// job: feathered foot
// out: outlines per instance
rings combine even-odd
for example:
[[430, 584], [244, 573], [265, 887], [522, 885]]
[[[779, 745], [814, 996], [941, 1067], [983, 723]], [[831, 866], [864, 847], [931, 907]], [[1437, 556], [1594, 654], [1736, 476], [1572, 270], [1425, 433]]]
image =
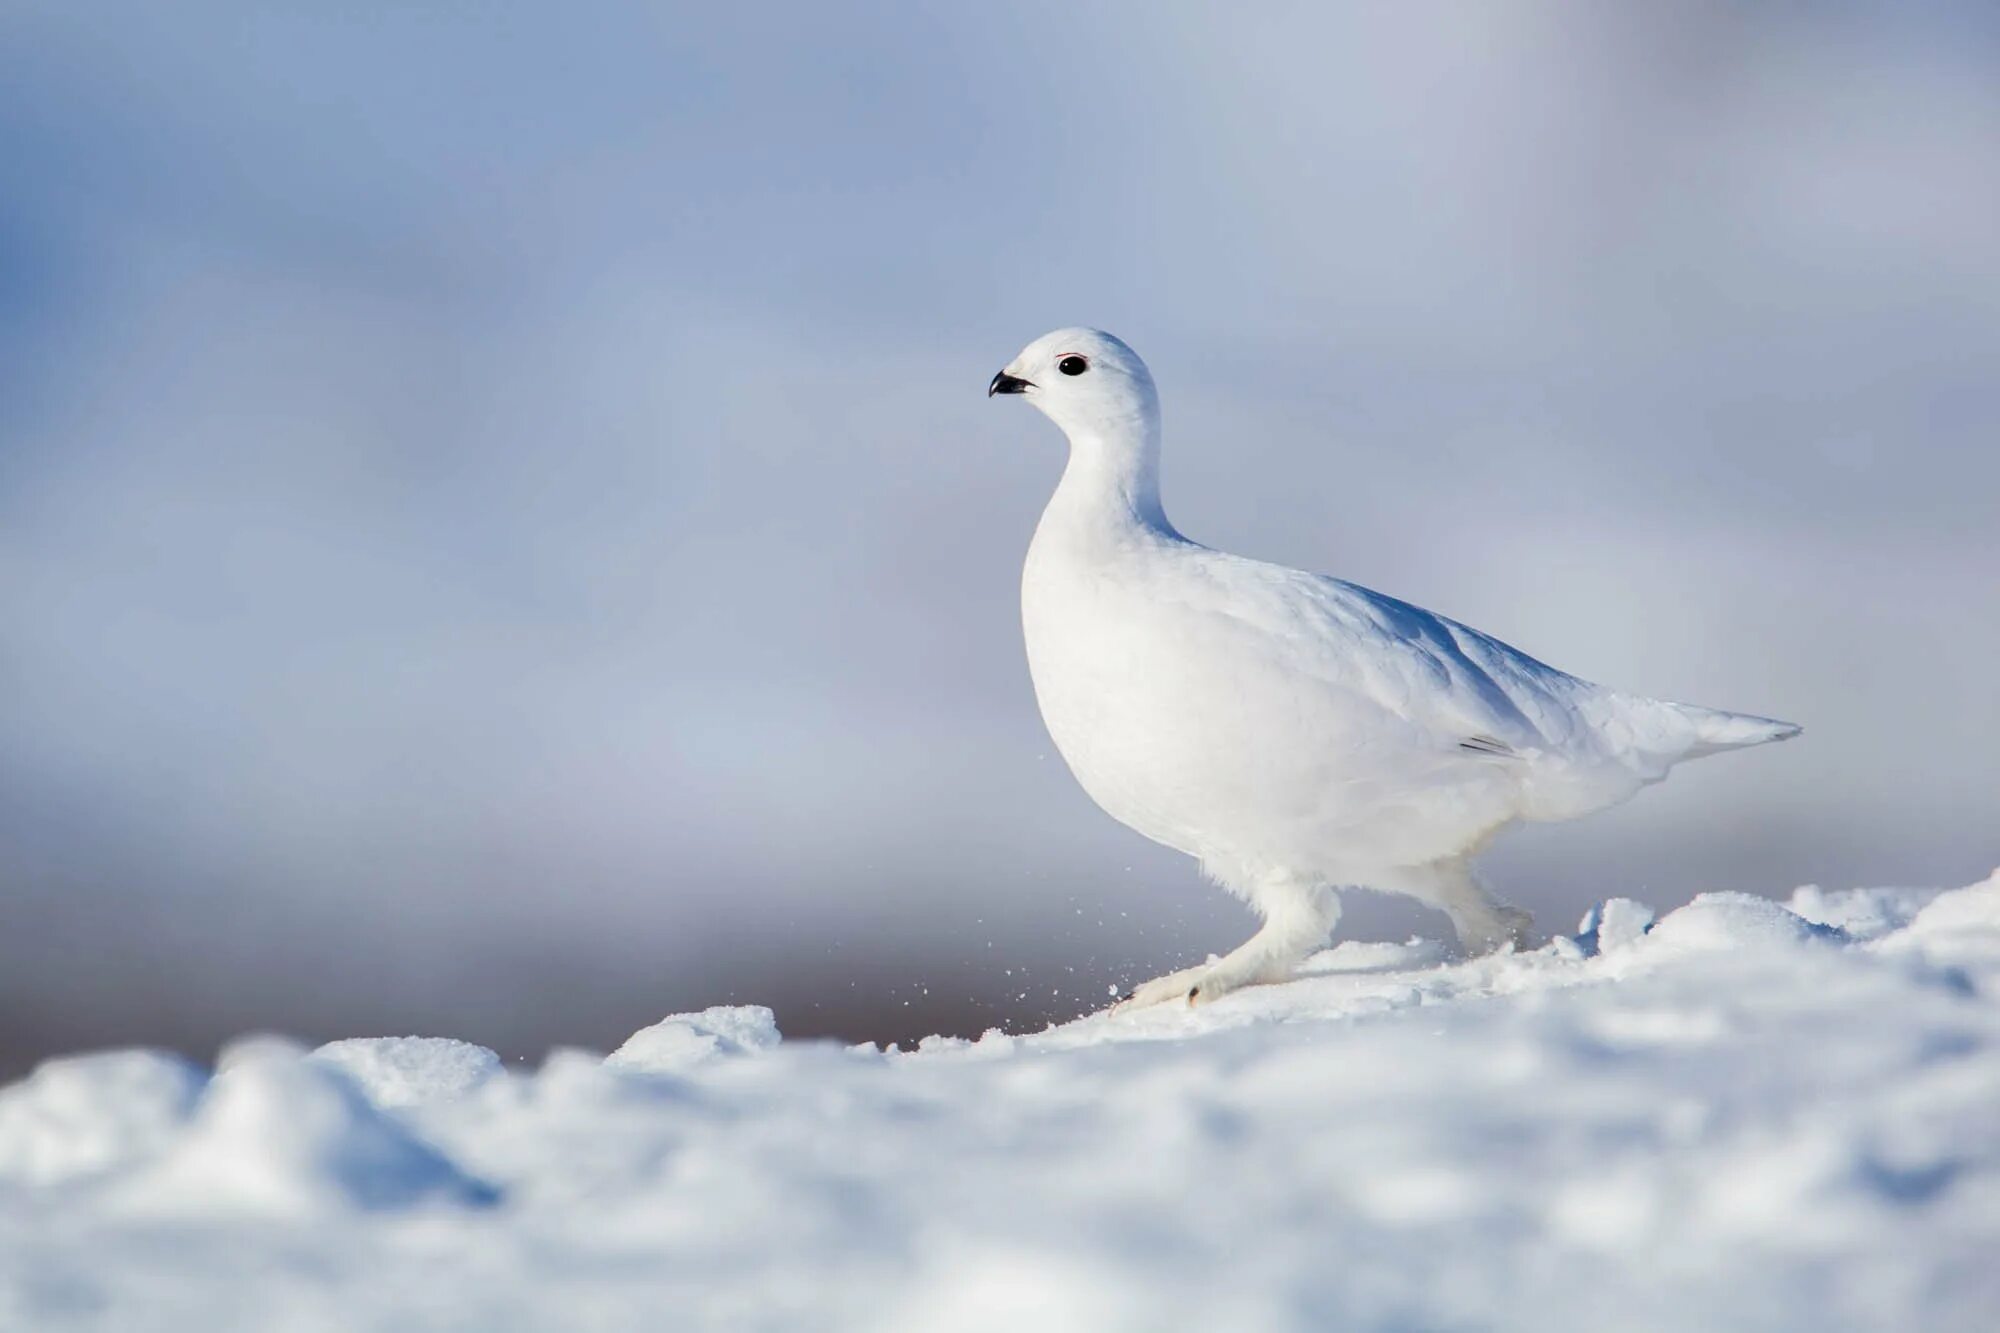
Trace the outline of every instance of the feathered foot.
[[1222, 958], [1145, 982], [1111, 1007], [1115, 1014], [1171, 1002], [1196, 1007], [1248, 986], [1285, 981], [1299, 960], [1324, 943], [1339, 914], [1338, 898], [1330, 889], [1304, 881], [1280, 877], [1262, 882], [1252, 896], [1266, 915], [1265, 924], [1252, 938]]

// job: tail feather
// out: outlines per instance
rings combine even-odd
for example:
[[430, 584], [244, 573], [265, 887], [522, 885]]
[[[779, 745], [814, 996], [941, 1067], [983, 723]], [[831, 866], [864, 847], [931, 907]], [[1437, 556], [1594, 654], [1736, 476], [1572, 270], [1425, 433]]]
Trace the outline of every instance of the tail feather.
[[1797, 724], [1760, 716], [1727, 712], [1693, 705], [1666, 703], [1665, 707], [1685, 723], [1691, 731], [1690, 742], [1683, 754], [1683, 758], [1693, 758], [1729, 750], [1785, 740], [1800, 734], [1802, 728]]
[[1800, 726], [1781, 720], [1607, 691], [1587, 711], [1602, 738], [1610, 742], [1645, 781], [1658, 781], [1671, 766], [1691, 758], [1788, 739], [1800, 733]]

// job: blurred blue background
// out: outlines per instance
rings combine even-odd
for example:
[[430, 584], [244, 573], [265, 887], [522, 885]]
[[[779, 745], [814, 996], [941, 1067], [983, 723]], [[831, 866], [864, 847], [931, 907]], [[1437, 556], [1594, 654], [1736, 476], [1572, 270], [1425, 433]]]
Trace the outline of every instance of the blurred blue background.
[[[1971, 881], [2000, 860], [1993, 799], [2000, 786], [2000, 8], [1883, 4], [419, 6], [11, 5], [0, 11], [0, 1067], [84, 1045], [153, 1040], [203, 1052], [228, 1032], [447, 1033], [530, 1054], [556, 1041], [606, 1045], [663, 1013], [731, 999], [773, 1003], [787, 1032], [878, 1039], [1031, 1024], [1100, 1003], [1108, 986], [1239, 941], [1250, 922], [1187, 863], [1114, 825], [1078, 791], [1043, 738], [1018, 645], [1018, 562], [1063, 455], [1050, 426], [982, 388], [1026, 340], [1067, 322], [1110, 327], [1146, 354], [1164, 388], [1168, 509], [1196, 539], [1353, 578], [1471, 622], [1567, 669], [1629, 689], [1802, 720], [1802, 742], [1701, 764], [1606, 817], [1517, 835], [1492, 860], [1496, 885], [1558, 928], [1607, 893], [1673, 904], [1702, 889]], [[1437, 929], [1415, 909], [1377, 900], [1349, 912], [1361, 934]]]

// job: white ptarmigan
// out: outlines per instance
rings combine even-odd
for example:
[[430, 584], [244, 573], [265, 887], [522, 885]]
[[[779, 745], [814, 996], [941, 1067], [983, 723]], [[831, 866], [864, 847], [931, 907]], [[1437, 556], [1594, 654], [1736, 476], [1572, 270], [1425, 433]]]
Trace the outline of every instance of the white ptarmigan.
[[1158, 490], [1160, 407], [1149, 369], [1123, 341], [1098, 330], [1068, 327], [1033, 341], [991, 381], [988, 394], [1021, 394], [1069, 437], [1069, 462], [1035, 532], [1022, 575], [1023, 628], [1034, 689], [1049, 733], [1083, 788], [1111, 815], [1149, 838], [1198, 858], [1206, 873], [1249, 902], [1265, 922], [1249, 941], [1219, 960], [1146, 982], [1121, 1004], [1202, 1003], [1245, 985], [1284, 978], [1299, 959], [1325, 942], [1339, 915], [1339, 886], [1403, 893], [1446, 912], [1464, 949], [1487, 950], [1524, 941], [1529, 915], [1492, 897], [1475, 879], [1469, 860], [1511, 822], [1571, 819], [1621, 802], [1686, 758], [1793, 737], [1795, 724], [1615, 692], [1559, 671], [1464, 625], [1350, 583], [1213, 550], [1184, 538], [1165, 517]]

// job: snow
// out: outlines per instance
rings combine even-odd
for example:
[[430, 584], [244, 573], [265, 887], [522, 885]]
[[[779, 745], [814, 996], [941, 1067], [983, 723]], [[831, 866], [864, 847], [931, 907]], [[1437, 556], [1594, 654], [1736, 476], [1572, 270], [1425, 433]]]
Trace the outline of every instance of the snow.
[[1623, 949], [1643, 936], [1654, 924], [1655, 914], [1650, 907], [1627, 898], [1613, 898], [1599, 904], [1588, 912], [1580, 923], [1577, 939], [1579, 946], [1589, 951], [1608, 953]]
[[781, 1039], [772, 1010], [762, 1006], [714, 1006], [698, 1014], [672, 1016], [633, 1035], [606, 1059], [606, 1065], [623, 1072], [666, 1074], [683, 1073], [720, 1055], [748, 1054], [776, 1047]]
[[438, 1199], [467, 1204], [492, 1203], [496, 1191], [468, 1175], [403, 1122], [367, 1098], [361, 1085], [283, 1039], [255, 1038], [225, 1050], [215, 1076], [180, 1135], [157, 1161], [140, 1165], [111, 1193], [115, 1212], [308, 1218], [342, 1210], [395, 1210]]
[[165, 1053], [134, 1050], [77, 1056], [46, 1062], [24, 1081], [0, 1091], [0, 1187], [46, 1185], [104, 1174], [147, 1160], [168, 1147], [193, 1110], [206, 1076], [187, 1061]]
[[374, 1104], [385, 1109], [408, 1107], [434, 1100], [461, 1097], [502, 1072], [498, 1055], [487, 1048], [450, 1039], [407, 1036], [398, 1038], [350, 1039], [326, 1043], [311, 1054], [314, 1060], [344, 1072]]
[[1709, 950], [1748, 950], [1775, 951], [1838, 938], [1838, 930], [1812, 922], [1770, 900], [1743, 893], [1705, 893], [1662, 920], [1631, 945], [1635, 953], [1652, 960], [1664, 953]]
[[212, 1076], [172, 1056], [136, 1050], [55, 1060], [0, 1093], [0, 1330], [994, 1329], [1990, 1329], [2000, 1293], [2000, 876], [1961, 891], [1800, 889], [1787, 903], [1713, 893], [1659, 918], [1631, 900], [1607, 900], [1577, 933], [1532, 952], [1447, 963], [1436, 943], [1344, 944], [1315, 956], [1293, 983], [1243, 990], [1198, 1010], [1165, 1007], [900, 1052], [781, 1041], [768, 1009], [741, 1006], [673, 1016], [635, 1035], [613, 1056], [559, 1049], [535, 1069], [504, 1067], [485, 1049], [442, 1039], [384, 1037], [307, 1049], [270, 1037], [233, 1044]]

